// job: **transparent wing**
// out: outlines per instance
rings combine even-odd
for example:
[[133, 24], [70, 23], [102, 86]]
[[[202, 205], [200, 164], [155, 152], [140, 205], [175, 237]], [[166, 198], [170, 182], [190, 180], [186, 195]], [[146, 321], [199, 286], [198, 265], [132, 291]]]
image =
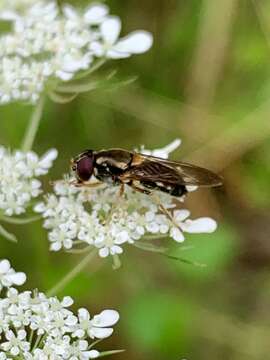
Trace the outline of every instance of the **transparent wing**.
[[170, 161], [155, 157], [141, 154], [135, 154], [134, 161], [129, 168], [121, 177], [124, 179], [143, 181], [159, 182], [169, 184], [186, 185], [207, 186], [209, 187], [222, 185], [222, 178], [209, 170], [186, 163]]

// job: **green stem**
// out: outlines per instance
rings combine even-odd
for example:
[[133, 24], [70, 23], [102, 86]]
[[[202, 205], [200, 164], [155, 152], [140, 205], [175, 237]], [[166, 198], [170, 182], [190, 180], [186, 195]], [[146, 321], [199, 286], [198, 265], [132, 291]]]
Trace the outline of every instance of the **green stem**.
[[8, 232], [4, 227], [0, 225], [0, 235], [1, 235], [8, 240], [12, 242], [17, 242], [17, 239], [15, 235], [11, 233]]
[[105, 351], [100, 353], [99, 357], [102, 357], [112, 355], [121, 353], [125, 351], [124, 349], [121, 349], [119, 350]]
[[97, 61], [96, 62], [90, 69], [83, 72], [81, 72], [76, 75], [74, 80], [80, 79], [85, 77], [91, 74], [100, 68], [106, 61], [106, 59], [102, 58]]
[[32, 114], [31, 118], [27, 127], [25, 135], [21, 147], [24, 152], [30, 151], [33, 145], [36, 135], [40, 122], [44, 106], [45, 101], [43, 96], [41, 96]]
[[37, 338], [33, 347], [32, 350], [33, 351], [36, 349], [39, 344], [39, 342], [40, 342], [44, 335], [39, 335]]
[[68, 250], [66, 251], [67, 253], [76, 254], [82, 254], [88, 252], [91, 247], [90, 245], [86, 246], [85, 248], [77, 249]]
[[48, 291], [46, 295], [49, 296], [53, 296], [55, 295], [65, 288], [65, 286], [75, 278], [85, 267], [89, 262], [89, 261], [93, 259], [96, 254], [96, 250], [91, 250], [72, 270], [68, 273], [52, 288]]
[[2, 221], [10, 224], [21, 225], [27, 224], [41, 219], [43, 218], [40, 216], [34, 216], [26, 218], [8, 217], [9, 216], [0, 215], [0, 220]]
[[34, 337], [34, 332], [35, 331], [31, 330], [29, 338], [29, 342], [32, 347], [33, 335]]

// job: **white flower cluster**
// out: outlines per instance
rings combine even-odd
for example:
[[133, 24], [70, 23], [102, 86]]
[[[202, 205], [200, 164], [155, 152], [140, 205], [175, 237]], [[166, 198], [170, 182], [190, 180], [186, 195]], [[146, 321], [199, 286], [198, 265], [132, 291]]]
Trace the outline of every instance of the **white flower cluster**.
[[5, 11], [0, 9], [0, 19], [12, 21], [12, 31], [0, 35], [0, 104], [18, 100], [36, 102], [45, 87], [55, 89], [58, 81], [67, 81], [73, 78], [78, 71], [91, 69], [98, 58], [109, 59], [124, 58], [147, 51], [152, 45], [152, 35], [145, 31], [135, 31], [122, 39], [118, 40], [121, 28], [121, 22], [118, 17], [109, 15], [109, 9], [106, 5], [94, 3], [82, 11], [78, 11], [70, 5], [64, 5], [60, 10], [56, 1], [38, 1], [28, 7], [23, 11], [12, 10], [9, 6]]
[[10, 11], [23, 11], [29, 7], [29, 6], [33, 5], [36, 0], [11, 0], [13, 1], [7, 0], [1, 0], [0, 3], [0, 12], [1, 10], [2, 14], [6, 14]]
[[16, 215], [24, 213], [32, 198], [37, 197], [41, 192], [41, 182], [36, 178], [46, 174], [57, 156], [57, 150], [52, 149], [39, 158], [37, 154], [33, 152], [23, 152], [19, 151], [11, 152], [4, 147], [0, 147], [0, 213], [9, 216]]
[[[28, 291], [20, 292], [16, 289], [12, 287], [12, 284], [21, 285], [26, 279], [24, 273], [14, 273], [14, 278], [4, 283], [7, 290], [5, 296], [0, 295], [0, 360], [11, 359], [42, 360], [86, 360], [96, 358], [103, 354], [93, 348], [96, 342], [95, 339], [100, 340], [108, 337], [112, 334], [113, 330], [112, 326], [116, 324], [119, 319], [119, 315], [117, 311], [113, 310], [105, 310], [91, 318], [89, 312], [83, 308], [79, 309], [77, 315], [68, 309], [73, 303], [72, 297], [67, 296], [61, 301], [54, 297], [48, 297], [43, 293], [36, 291]], [[6, 270], [9, 264], [8, 260], [2, 260], [0, 263], [0, 270], [1, 274]], [[4, 284], [3, 276], [0, 280]], [[14, 279], [17, 274], [16, 282]]]
[[[121, 246], [126, 243], [133, 244], [152, 234], [157, 237], [166, 235], [178, 242], [184, 241], [183, 232], [195, 233], [212, 232], [216, 229], [216, 223], [213, 219], [205, 217], [194, 220], [189, 219], [190, 211], [183, 209], [176, 209], [175, 198], [166, 194], [159, 193], [159, 199], [166, 213], [160, 211], [160, 207], [151, 196], [139, 193], [126, 186], [124, 196], [119, 196], [119, 187], [105, 186], [94, 188], [78, 188], [72, 185], [67, 181], [58, 181], [54, 187], [54, 193], [47, 196], [43, 202], [36, 205], [35, 210], [45, 218], [44, 227], [49, 230], [50, 249], [54, 251], [76, 247], [95, 247], [99, 249], [99, 256], [104, 257], [116, 254], [121, 254], [123, 250]], [[164, 149], [155, 150], [154, 154], [158, 154], [167, 157], [169, 152], [173, 150], [179, 145], [179, 140]]]

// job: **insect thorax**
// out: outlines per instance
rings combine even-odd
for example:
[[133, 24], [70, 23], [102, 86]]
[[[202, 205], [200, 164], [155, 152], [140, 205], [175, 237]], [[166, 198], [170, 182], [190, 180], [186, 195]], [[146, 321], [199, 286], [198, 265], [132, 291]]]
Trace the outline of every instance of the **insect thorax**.
[[108, 151], [101, 151], [96, 154], [95, 167], [94, 172], [97, 179], [103, 182], [114, 184], [119, 184], [120, 182], [118, 178], [128, 167], [132, 159], [132, 153], [119, 149], [113, 149]]

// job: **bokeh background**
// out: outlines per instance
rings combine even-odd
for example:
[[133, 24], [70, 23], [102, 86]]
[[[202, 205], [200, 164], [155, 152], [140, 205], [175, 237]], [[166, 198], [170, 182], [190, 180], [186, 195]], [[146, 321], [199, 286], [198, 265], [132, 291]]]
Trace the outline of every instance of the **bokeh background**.
[[[178, 136], [184, 141], [171, 158], [193, 162], [219, 172], [224, 176], [224, 187], [213, 190], [200, 190], [190, 195], [185, 205], [191, 210], [194, 217], [210, 215], [219, 221], [219, 229], [212, 235], [187, 235], [186, 244], [192, 247], [184, 251], [170, 239], [171, 254], [207, 264], [205, 268], [189, 265], [131, 247], [126, 246], [121, 269], [113, 272], [110, 260], [92, 262], [61, 294], [73, 295], [77, 306], [84, 306], [95, 312], [105, 308], [117, 308], [122, 316], [114, 336], [102, 347], [127, 349], [125, 353], [116, 355], [114, 359], [145, 360], [153, 359], [222, 360], [264, 360], [269, 358], [270, 320], [270, 61], [270, 2], [266, 0], [143, 0], [107, 0], [112, 12], [122, 17], [124, 33], [140, 28], [152, 31], [155, 40], [153, 48], [147, 54], [109, 63], [97, 74], [102, 78], [103, 74], [116, 68], [119, 78], [139, 77], [133, 84], [124, 87], [98, 91], [82, 95], [67, 105], [55, 105], [49, 99], [33, 149], [40, 154], [52, 147], [59, 149], [59, 156], [53, 170], [44, 182], [45, 189], [50, 190], [49, 180], [59, 179], [68, 170], [69, 159], [85, 148], [121, 147], [131, 149], [143, 144], [148, 148], [162, 147]], [[32, 225], [12, 227], [19, 240], [17, 245], [1, 239], [0, 244], [1, 258], [9, 258], [16, 269], [25, 271], [28, 275], [27, 287], [36, 287], [45, 291], [53, 285], [81, 259], [79, 255], [49, 252], [46, 232], [38, 221]], [[0, 107], [0, 143], [13, 148], [19, 147], [31, 112], [31, 106], [13, 104]], [[87, 1], [72, 1], [76, 5], [85, 5]]]

